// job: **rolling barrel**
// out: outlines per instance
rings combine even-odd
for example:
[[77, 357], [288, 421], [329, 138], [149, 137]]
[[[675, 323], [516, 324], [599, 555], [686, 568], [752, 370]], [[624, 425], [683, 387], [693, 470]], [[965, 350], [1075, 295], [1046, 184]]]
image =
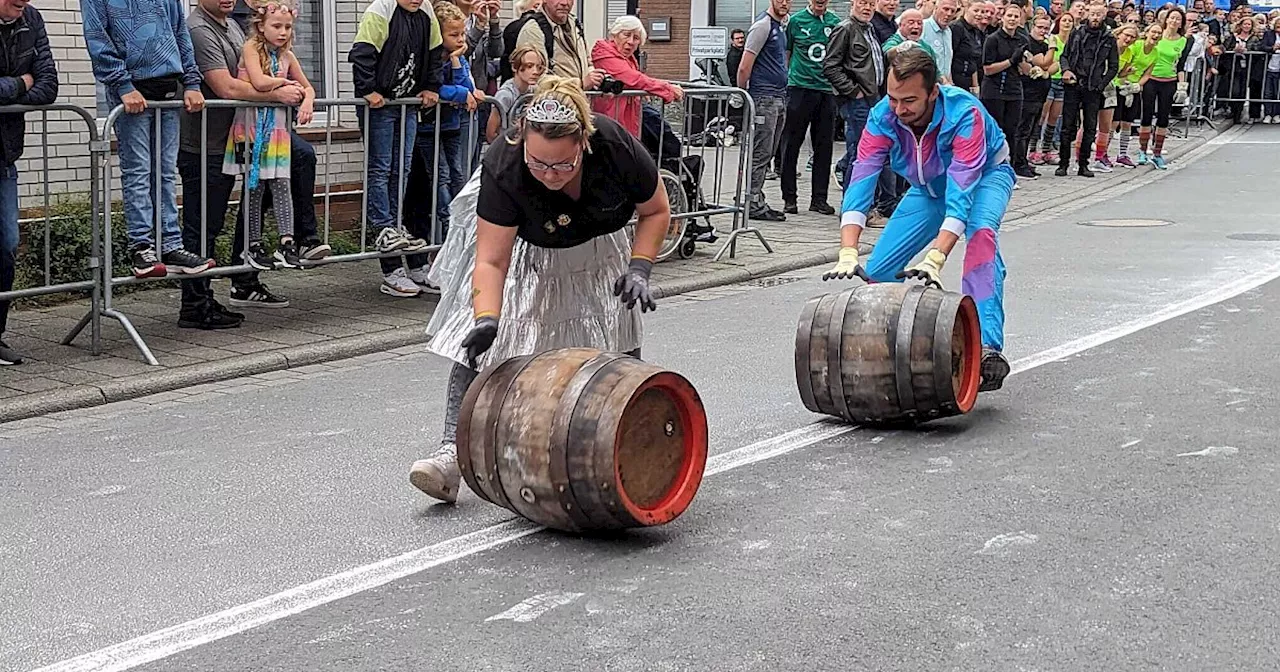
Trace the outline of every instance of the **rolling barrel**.
[[459, 468], [468, 486], [483, 499], [548, 527], [568, 531], [613, 530], [667, 524], [688, 508], [701, 482], [707, 460], [708, 432], [705, 410], [695, 388], [681, 375], [625, 355], [579, 347], [508, 359], [483, 371], [469, 388], [461, 408], [456, 442]]
[[906, 424], [967, 413], [974, 407], [980, 382], [981, 343], [979, 321], [974, 301], [968, 296], [916, 284], [896, 283], [873, 283], [810, 299], [803, 308], [796, 334], [795, 366], [799, 394], [807, 409], [853, 422], [871, 424]]

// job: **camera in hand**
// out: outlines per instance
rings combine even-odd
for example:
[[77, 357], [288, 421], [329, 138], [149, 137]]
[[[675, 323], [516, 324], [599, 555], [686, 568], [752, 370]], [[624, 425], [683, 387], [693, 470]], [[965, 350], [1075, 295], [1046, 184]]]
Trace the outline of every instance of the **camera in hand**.
[[605, 75], [597, 89], [604, 93], [616, 95], [622, 94], [625, 89], [624, 85], [621, 81], [617, 80], [610, 76]]

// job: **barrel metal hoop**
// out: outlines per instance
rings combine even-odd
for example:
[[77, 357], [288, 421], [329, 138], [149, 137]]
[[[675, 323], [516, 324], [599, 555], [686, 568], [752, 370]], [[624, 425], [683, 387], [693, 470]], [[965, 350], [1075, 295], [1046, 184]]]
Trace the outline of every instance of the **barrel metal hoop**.
[[916, 285], [909, 288], [900, 306], [898, 318], [893, 328], [894, 333], [890, 336], [891, 359], [893, 363], [895, 384], [898, 394], [899, 407], [907, 418], [913, 418], [918, 414], [912, 379], [911, 343], [914, 332], [915, 319], [921, 299], [927, 289], [921, 285]]
[[951, 351], [955, 322], [963, 296], [950, 292], [944, 292], [935, 326], [933, 350], [934, 368], [934, 380], [935, 390], [948, 392], [947, 396], [939, 396], [938, 400], [942, 410], [950, 415], [959, 412], [959, 404], [954, 389], [953, 378], [958, 372], [953, 371]]
[[485, 457], [490, 470], [489, 476], [490, 488], [498, 501], [492, 502], [519, 514], [519, 509], [514, 508], [503, 487], [497, 461], [498, 437], [502, 423], [500, 422], [503, 409], [506, 407], [506, 399], [510, 394], [521, 374], [537, 356], [523, 357], [515, 369], [501, 395], [497, 397], [498, 402], [496, 406], [499, 414], [495, 417], [491, 428], [486, 428], [490, 438], [485, 444]]
[[457, 448], [457, 461], [462, 477], [472, 491], [486, 501], [490, 501], [484, 494], [484, 490], [480, 487], [471, 456], [471, 420], [479, 397], [488, 382], [506, 362], [505, 361], [482, 370], [469, 386], [461, 404], [455, 441]]
[[843, 419], [853, 421], [844, 389], [844, 378], [842, 365], [844, 345], [844, 327], [849, 306], [857, 288], [851, 288], [836, 296], [828, 331], [827, 351], [829, 371], [828, 384], [835, 407]]
[[[553, 488], [564, 512], [583, 530], [596, 529], [605, 524], [592, 518], [589, 512], [582, 507], [573, 489], [569, 473], [569, 446], [572, 422], [577, 418], [584, 391], [590, 389], [597, 376], [611, 363], [625, 356], [621, 354], [605, 352], [589, 360], [576, 372], [561, 396], [561, 407], [557, 409], [550, 436], [549, 457], [549, 468]], [[566, 398], [573, 400], [567, 409], [563, 405]]]
[[812, 373], [810, 365], [812, 346], [812, 327], [818, 306], [823, 297], [816, 297], [808, 300], [803, 308], [797, 328], [796, 338], [795, 365], [797, 384], [799, 395], [804, 406], [809, 410], [815, 412], [820, 412], [814, 397], [812, 381]]

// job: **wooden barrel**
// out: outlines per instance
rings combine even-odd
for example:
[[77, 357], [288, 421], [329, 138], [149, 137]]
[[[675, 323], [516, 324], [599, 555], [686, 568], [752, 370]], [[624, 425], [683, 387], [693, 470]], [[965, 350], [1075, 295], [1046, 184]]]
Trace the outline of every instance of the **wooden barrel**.
[[873, 283], [810, 299], [803, 308], [796, 334], [795, 367], [800, 397], [807, 409], [857, 423], [911, 423], [967, 413], [975, 404], [980, 382], [981, 342], [979, 321], [974, 301], [967, 296], [917, 284], [895, 283]]
[[612, 530], [665, 524], [677, 518], [690, 504], [702, 480], [709, 448], [706, 412], [694, 386], [678, 374], [628, 356], [591, 349], [571, 348], [512, 358], [484, 370], [471, 385], [462, 404], [456, 441], [459, 468], [469, 487], [482, 498], [548, 527], [569, 531]]

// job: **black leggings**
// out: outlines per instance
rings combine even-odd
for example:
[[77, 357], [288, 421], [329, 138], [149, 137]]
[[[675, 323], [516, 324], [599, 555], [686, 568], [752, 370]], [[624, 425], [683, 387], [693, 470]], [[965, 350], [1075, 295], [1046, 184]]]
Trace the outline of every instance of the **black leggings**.
[[1167, 129], [1169, 125], [1170, 114], [1178, 83], [1176, 79], [1168, 81], [1149, 80], [1142, 88], [1142, 104], [1141, 127], [1151, 127], [1152, 117], [1155, 117], [1157, 127]]
[[1120, 123], [1138, 124], [1142, 118], [1142, 113], [1144, 109], [1143, 98], [1145, 95], [1145, 91], [1132, 94], [1132, 102], [1126, 106], [1124, 95], [1117, 93], [1117, 104], [1116, 111], [1113, 117], [1113, 121]]
[[1017, 136], [1017, 130], [1022, 114], [1022, 100], [1002, 100], [986, 98], [980, 100], [991, 115], [1005, 136], [1011, 148]]

